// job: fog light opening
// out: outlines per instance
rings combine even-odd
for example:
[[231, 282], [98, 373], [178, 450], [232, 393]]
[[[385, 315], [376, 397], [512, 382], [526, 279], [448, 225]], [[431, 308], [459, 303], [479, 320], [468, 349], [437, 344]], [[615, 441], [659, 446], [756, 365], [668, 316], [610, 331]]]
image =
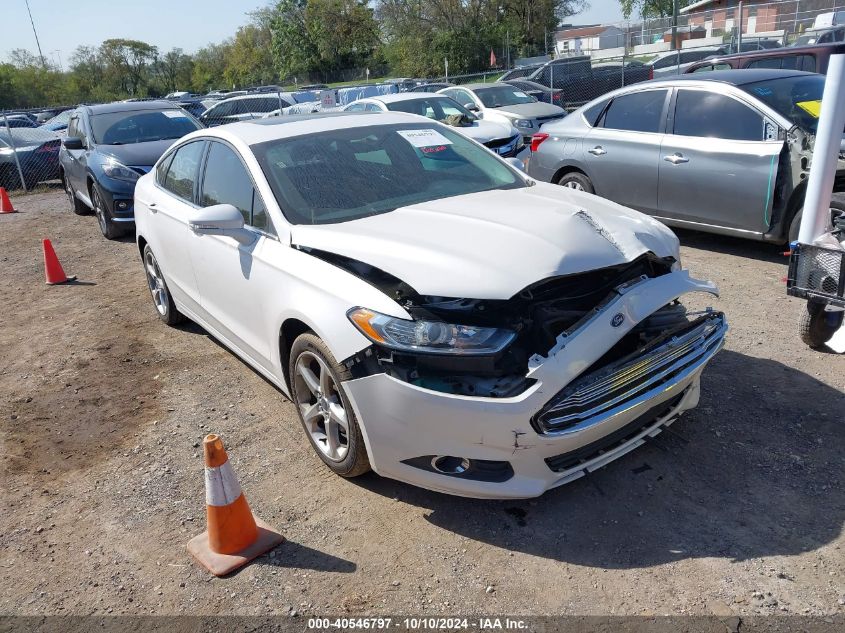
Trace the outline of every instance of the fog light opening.
[[472, 461], [467, 458], [448, 456], [437, 456], [432, 459], [431, 464], [432, 468], [439, 473], [451, 475], [460, 475], [470, 469]]

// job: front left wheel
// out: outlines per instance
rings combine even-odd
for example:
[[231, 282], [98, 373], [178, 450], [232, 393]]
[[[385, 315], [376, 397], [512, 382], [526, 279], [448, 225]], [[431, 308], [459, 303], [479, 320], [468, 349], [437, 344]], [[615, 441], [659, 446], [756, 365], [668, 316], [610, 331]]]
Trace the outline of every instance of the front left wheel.
[[341, 383], [351, 378], [350, 372], [343, 366], [339, 364], [323, 341], [311, 332], [299, 336], [292, 345], [289, 363], [289, 374], [292, 399], [310, 443], [324, 463], [336, 474], [349, 478], [368, 472], [370, 467], [365, 444], [356, 417]]
[[110, 217], [102, 196], [96, 184], [91, 186], [91, 199], [99, 227], [104, 237], [110, 240], [117, 239], [125, 234], [125, 230], [114, 223]]

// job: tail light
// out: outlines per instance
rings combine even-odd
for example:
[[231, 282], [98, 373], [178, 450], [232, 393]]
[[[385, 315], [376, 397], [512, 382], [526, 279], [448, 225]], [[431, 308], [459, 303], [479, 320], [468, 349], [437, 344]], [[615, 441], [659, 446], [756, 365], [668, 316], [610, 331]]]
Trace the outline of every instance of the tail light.
[[648, 76], [649, 80], [655, 79], [654, 78], [654, 68], [653, 66], [649, 66], [649, 72]]
[[549, 134], [541, 132], [533, 134], [531, 138], [530, 149], [532, 152], [536, 152], [542, 142], [549, 138]]

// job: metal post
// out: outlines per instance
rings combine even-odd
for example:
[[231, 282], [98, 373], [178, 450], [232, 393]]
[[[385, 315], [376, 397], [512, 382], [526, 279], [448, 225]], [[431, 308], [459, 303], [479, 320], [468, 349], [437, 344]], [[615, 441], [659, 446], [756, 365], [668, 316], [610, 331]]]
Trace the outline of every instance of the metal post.
[[738, 7], [738, 24], [737, 47], [737, 53], [743, 52], [741, 47], [742, 43], [743, 23], [743, 0], [739, 0]]
[[803, 212], [798, 240], [801, 244], [811, 244], [828, 230], [830, 201], [835, 179], [843, 128], [845, 124], [845, 54], [837, 54], [830, 57], [823, 95], [812, 161], [804, 203]]
[[277, 90], [277, 94], [279, 109], [279, 116], [281, 116], [284, 114], [283, 111], [283, 102], [282, 100], [280, 91]]
[[16, 148], [14, 140], [8, 120], [7, 116], [4, 113], [3, 118], [9, 137], [10, 144], [15, 160], [21, 183], [21, 185], [25, 192], [28, 190]]
[[[678, 0], [673, 0], [673, 11], [672, 32], [671, 36], [672, 40], [672, 49], [679, 49], [679, 44], [677, 38], [677, 30], [679, 15], [679, 11]], [[678, 61], [679, 63], [679, 56]]]

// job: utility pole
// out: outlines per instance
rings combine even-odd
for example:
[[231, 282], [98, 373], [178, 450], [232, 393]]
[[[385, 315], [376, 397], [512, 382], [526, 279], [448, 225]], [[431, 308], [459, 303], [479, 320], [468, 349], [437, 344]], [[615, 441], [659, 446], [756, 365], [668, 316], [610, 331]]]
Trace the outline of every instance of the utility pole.
[[671, 37], [672, 41], [672, 49], [677, 49], [681, 47], [679, 47], [677, 31], [679, 16], [679, 11], [678, 0], [673, 0], [673, 10], [672, 33]]
[[25, 0], [25, 2], [30, 19], [37, 46], [42, 67], [46, 67], [45, 60], [41, 48], [36, 29], [34, 23], [29, 5], [29, 1]]
[[743, 52], [741, 47], [742, 43], [743, 23], [743, 0], [739, 0], [738, 7], [738, 22], [737, 45], [737, 53]]

